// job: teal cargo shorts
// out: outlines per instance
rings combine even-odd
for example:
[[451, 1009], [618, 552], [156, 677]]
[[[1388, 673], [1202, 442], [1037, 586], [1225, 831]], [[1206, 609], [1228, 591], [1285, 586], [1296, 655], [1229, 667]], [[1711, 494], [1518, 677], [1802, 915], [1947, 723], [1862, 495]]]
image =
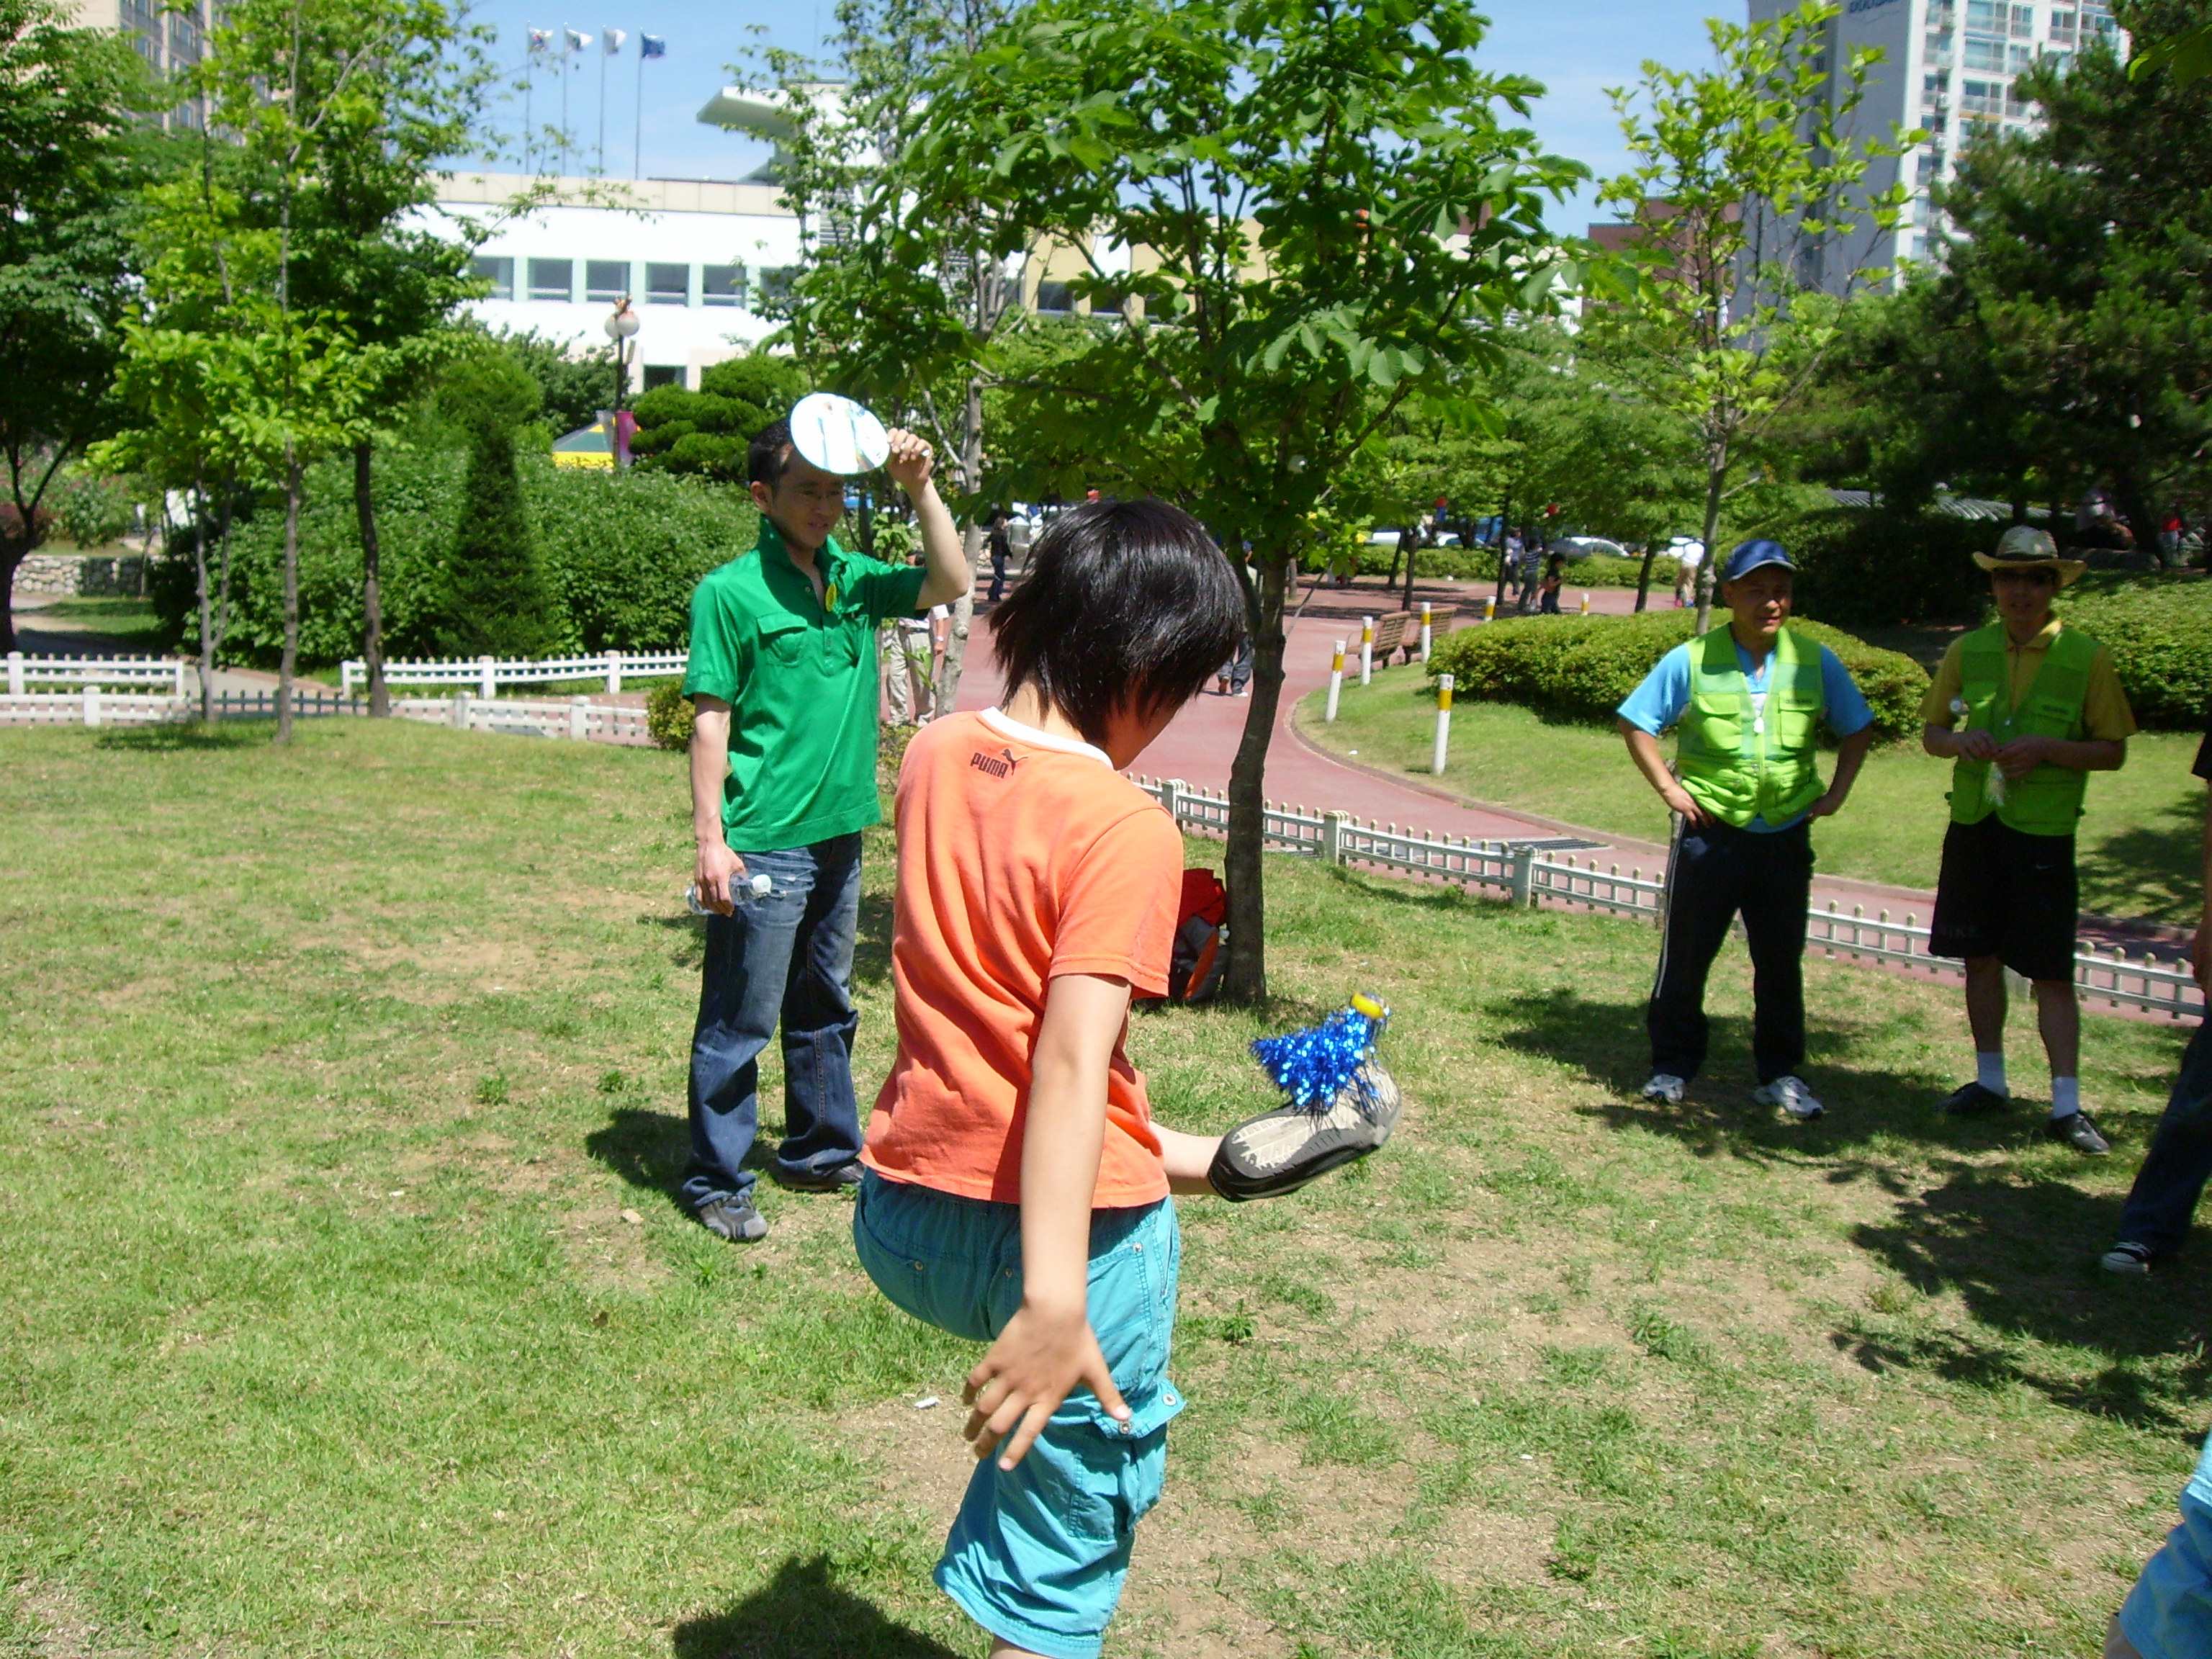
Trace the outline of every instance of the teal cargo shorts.
[[[1122, 1592], [1137, 1522], [1157, 1502], [1163, 1483], [1167, 1422], [1182, 1408], [1182, 1395], [1167, 1378], [1179, 1269], [1180, 1237], [1172, 1200], [1091, 1214], [1087, 1313], [1111, 1373], [1133, 1416], [1118, 1424], [1087, 1389], [1069, 1395], [1013, 1471], [1001, 1471], [994, 1458], [978, 1461], [934, 1579], [986, 1631], [1050, 1659], [1094, 1659]], [[889, 1180], [866, 1171], [854, 1212], [854, 1240], [863, 1267], [891, 1302], [913, 1316], [957, 1336], [982, 1343], [995, 1339], [1022, 1303], [1019, 1208]]]

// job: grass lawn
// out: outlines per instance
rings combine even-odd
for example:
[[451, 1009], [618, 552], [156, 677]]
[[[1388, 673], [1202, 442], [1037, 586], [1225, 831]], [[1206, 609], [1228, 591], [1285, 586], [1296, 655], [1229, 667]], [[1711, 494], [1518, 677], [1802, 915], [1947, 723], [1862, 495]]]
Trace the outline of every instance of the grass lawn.
[[[689, 856], [680, 756], [330, 720], [273, 751], [265, 728], [4, 732], [0, 1050], [0, 1267], [10, 1289], [0, 1380], [0, 1652], [128, 1655], [976, 1656], [985, 1649], [927, 1580], [963, 1471], [954, 1400], [974, 1351], [891, 1313], [854, 1265], [843, 1200], [767, 1192], [768, 1242], [735, 1249], [690, 1225], [673, 1203], [699, 936], [680, 902]], [[1967, 1053], [1957, 994], [1923, 981], [1816, 963], [1811, 1074], [1831, 1117], [1789, 1127], [1748, 1107], [1745, 965], [1733, 945], [1715, 977], [1716, 1060], [1688, 1106], [1657, 1112], [1632, 1101], [1654, 936], [1635, 922], [1534, 911], [1282, 860], [1270, 862], [1275, 1010], [1141, 1014], [1130, 1041], [1169, 1121], [1218, 1127], [1262, 1103], [1244, 1043], [1370, 987], [1392, 1000], [1407, 1118], [1384, 1156], [1292, 1199], [1237, 1207], [1191, 1201], [1176, 1373], [1190, 1398], [1109, 1654], [1332, 1659], [2081, 1657], [2164, 1528], [2205, 1425], [2208, 1249], [2145, 1283], [2112, 1282], [2094, 1267], [2179, 1054], [2180, 1031], [2093, 1018], [2085, 1083], [2120, 1152], [2096, 1164], [2033, 1137], [2034, 1117], [1960, 1127], [1929, 1112]], [[862, 921], [859, 1076], [872, 1088], [890, 1056], [886, 842], [877, 834]], [[2042, 1068], [2016, 1034], [2015, 1074], [2039, 1094]]]
[[65, 597], [18, 613], [18, 625], [40, 629], [58, 623], [56, 631], [81, 631], [113, 639], [134, 651], [158, 653], [174, 648], [177, 630], [164, 625], [149, 599], [112, 597]]
[[[1346, 684], [1334, 725], [1324, 722], [1326, 690], [1310, 694], [1297, 708], [1298, 729], [1316, 743], [1385, 770], [1401, 771], [1470, 799], [1521, 808], [1596, 830], [1663, 842], [1668, 836], [1666, 811], [1633, 766], [1616, 731], [1550, 717], [1516, 704], [1471, 701], [1455, 702], [1449, 769], [1440, 778], [1430, 775], [1435, 700], [1418, 665], [1377, 671], [1371, 686]], [[2125, 767], [2091, 777], [2078, 843], [2085, 911], [2191, 924], [2199, 912], [2205, 784], [2190, 773], [2201, 737], [2159, 732], [2130, 738]], [[1932, 890], [1936, 878], [1951, 769], [1906, 742], [1872, 752], [1844, 811], [1814, 828], [1821, 869], [1836, 874]]]

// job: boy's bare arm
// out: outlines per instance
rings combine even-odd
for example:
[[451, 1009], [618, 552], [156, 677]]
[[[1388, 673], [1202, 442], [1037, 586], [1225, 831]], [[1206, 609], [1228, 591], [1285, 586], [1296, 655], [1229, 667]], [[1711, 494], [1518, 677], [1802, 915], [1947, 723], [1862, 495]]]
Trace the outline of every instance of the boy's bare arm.
[[885, 469], [912, 501], [923, 543], [925, 579], [917, 603], [920, 609], [953, 602], [969, 591], [969, 570], [963, 540], [933, 483], [933, 453], [929, 444], [916, 435], [900, 428], [890, 433], [890, 451]]
[[1218, 1196], [1218, 1191], [1208, 1176], [1222, 1137], [1194, 1135], [1154, 1125], [1154, 1130], [1162, 1145], [1163, 1162], [1171, 1192], [1177, 1195]]
[[690, 750], [691, 789], [696, 852], [694, 878], [701, 904], [726, 915], [733, 912], [730, 883], [745, 878], [745, 866], [727, 847], [723, 833], [722, 810], [725, 781], [728, 772], [728, 743], [732, 711], [728, 702], [702, 694], [695, 697], [694, 730]]
[[1023, 1304], [967, 1379], [963, 1397], [972, 1409], [963, 1432], [980, 1458], [1000, 1444], [1000, 1467], [1012, 1469], [1070, 1391], [1087, 1384], [1111, 1414], [1125, 1421], [1129, 1415], [1087, 1319], [1089, 1233], [1105, 1126], [1109, 1066], [1128, 1011], [1132, 988], [1123, 979], [1067, 974], [1050, 980], [1033, 1061], [1021, 1157], [1021, 1237], [1024, 1267]]

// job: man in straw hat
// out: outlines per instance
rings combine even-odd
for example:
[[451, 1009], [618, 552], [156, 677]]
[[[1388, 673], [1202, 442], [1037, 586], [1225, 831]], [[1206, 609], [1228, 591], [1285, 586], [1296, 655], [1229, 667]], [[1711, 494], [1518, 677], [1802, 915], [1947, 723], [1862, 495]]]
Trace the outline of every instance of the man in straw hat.
[[1995, 554], [1973, 556], [1990, 576], [1999, 621], [1968, 633], [1951, 646], [1922, 705], [1925, 751], [1956, 763], [1930, 939], [1931, 954], [1965, 959], [1966, 1008], [1977, 1052], [1977, 1076], [1941, 1103], [1944, 1113], [1966, 1116], [1998, 1110], [2010, 1103], [2003, 1052], [2007, 967], [2032, 981], [2053, 1087], [2046, 1134], [2090, 1155], [2111, 1148], [2081, 1104], [2078, 1075], [2080, 1019], [2073, 976], [2079, 902], [2074, 838], [2090, 771], [2118, 769], [2136, 724], [2107, 650], [2052, 614], [2057, 592], [2082, 573], [2081, 562], [2061, 557], [2049, 534], [2021, 525], [2004, 532]]

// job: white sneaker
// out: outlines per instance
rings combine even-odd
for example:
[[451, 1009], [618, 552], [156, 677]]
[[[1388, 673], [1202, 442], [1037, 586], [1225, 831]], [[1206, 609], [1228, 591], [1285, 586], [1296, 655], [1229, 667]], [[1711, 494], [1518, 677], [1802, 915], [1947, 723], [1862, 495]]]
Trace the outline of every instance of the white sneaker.
[[1653, 1074], [1642, 1087], [1639, 1092], [1642, 1098], [1672, 1104], [1680, 1104], [1685, 1097], [1686, 1085], [1685, 1079], [1669, 1073], [1660, 1073]]
[[1780, 1106], [1789, 1115], [1799, 1120], [1811, 1120], [1823, 1115], [1825, 1109], [1801, 1079], [1792, 1074], [1786, 1074], [1754, 1090], [1753, 1097], [1755, 1103], [1766, 1106]]

